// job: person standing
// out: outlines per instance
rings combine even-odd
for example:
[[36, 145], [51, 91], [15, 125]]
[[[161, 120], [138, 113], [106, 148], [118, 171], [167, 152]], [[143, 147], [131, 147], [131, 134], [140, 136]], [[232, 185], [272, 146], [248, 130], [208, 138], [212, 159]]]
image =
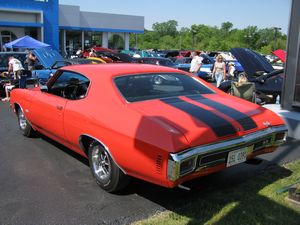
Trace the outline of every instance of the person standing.
[[14, 76], [14, 80], [19, 80], [19, 88], [26, 88], [26, 79], [27, 77], [25, 73], [24, 74], [24, 69], [21, 62], [17, 59], [12, 56], [10, 57], [9, 58], [8, 69], [8, 73], [13, 72]]
[[217, 87], [219, 87], [222, 81], [222, 80], [226, 80], [226, 67], [224, 62], [223, 61], [223, 57], [220, 55], [218, 55], [216, 59], [216, 63], [215, 61], [213, 70], [212, 74], [214, 78], [215, 77], [217, 83]]
[[76, 56], [79, 58], [83, 58], [83, 52], [81, 48], [79, 48], [76, 52]]
[[236, 71], [234, 63], [230, 62], [228, 65], [228, 73], [227, 71], [228, 77], [226, 78], [230, 79], [233, 79], [234, 77], [235, 69]]
[[28, 70], [32, 72], [33, 69], [34, 71], [34, 67], [36, 64], [37, 60], [35, 55], [30, 51], [28, 54], [26, 59], [25, 62], [27, 65]]
[[97, 57], [96, 52], [94, 49], [95, 48], [91, 48], [89, 53], [89, 57]]
[[192, 52], [191, 55], [192, 60], [191, 63], [190, 67], [189, 72], [194, 74], [197, 75], [198, 75], [198, 71], [199, 72], [202, 65], [202, 62], [203, 58], [199, 56], [198, 56], [196, 52]]

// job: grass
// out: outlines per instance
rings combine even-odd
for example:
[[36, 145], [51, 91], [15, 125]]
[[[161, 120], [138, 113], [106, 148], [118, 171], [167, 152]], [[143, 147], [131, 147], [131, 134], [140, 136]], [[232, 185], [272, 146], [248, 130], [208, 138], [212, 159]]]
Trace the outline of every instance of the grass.
[[217, 225], [234, 224], [249, 225], [253, 224], [258, 225], [285, 225], [300, 224], [300, 208], [287, 202], [285, 198], [289, 193], [281, 191], [287, 186], [300, 181], [300, 160], [279, 167], [275, 166], [265, 170], [256, 176], [236, 185], [227, 184], [214, 187], [213, 190], [199, 191], [184, 199], [174, 200], [173, 206], [168, 208], [168, 210], [157, 214], [145, 220], [136, 222], [135, 225], [155, 225], [162, 224], [164, 225], [203, 224], [207, 225], [212, 224]]

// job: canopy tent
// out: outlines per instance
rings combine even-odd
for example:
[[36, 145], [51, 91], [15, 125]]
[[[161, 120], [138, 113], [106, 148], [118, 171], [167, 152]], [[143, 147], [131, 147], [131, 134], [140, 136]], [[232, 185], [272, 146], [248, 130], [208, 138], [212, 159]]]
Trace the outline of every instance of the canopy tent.
[[9, 48], [23, 48], [31, 49], [47, 47], [51, 46], [47, 44], [46, 44], [35, 39], [31, 37], [26, 35], [27, 36], [22, 37], [11, 42], [5, 44], [4, 47]]

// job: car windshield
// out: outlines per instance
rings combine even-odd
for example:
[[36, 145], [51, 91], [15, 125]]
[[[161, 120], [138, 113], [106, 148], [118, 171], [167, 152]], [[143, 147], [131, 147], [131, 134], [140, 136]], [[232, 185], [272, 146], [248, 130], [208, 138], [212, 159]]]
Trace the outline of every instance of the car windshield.
[[154, 73], [152, 74], [148, 74], [130, 75], [118, 77], [114, 79], [115, 84], [125, 99], [129, 102], [133, 102], [154, 99], [158, 99], [168, 97], [182, 96], [186, 95], [201, 94], [210, 94], [214, 92], [203, 84], [197, 79], [187, 75], [178, 73]]

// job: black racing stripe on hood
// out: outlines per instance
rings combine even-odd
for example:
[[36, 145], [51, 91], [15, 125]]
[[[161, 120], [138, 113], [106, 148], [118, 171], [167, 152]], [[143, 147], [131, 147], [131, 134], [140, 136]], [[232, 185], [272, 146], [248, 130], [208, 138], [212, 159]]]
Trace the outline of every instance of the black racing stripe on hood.
[[195, 101], [213, 108], [230, 117], [235, 120], [242, 126], [245, 131], [257, 128], [257, 126], [254, 120], [249, 116], [243, 113], [238, 111], [235, 109], [218, 102], [212, 100], [204, 97], [202, 96], [187, 96], [187, 98], [188, 98]]
[[165, 99], [161, 99], [161, 101], [184, 112], [188, 114], [194, 118], [204, 123], [210, 127], [218, 137], [222, 137], [224, 136], [236, 134], [236, 130], [230, 122], [223, 118], [211, 112], [200, 107], [190, 103], [182, 100], [182, 99], [175, 97], [173, 98]]

